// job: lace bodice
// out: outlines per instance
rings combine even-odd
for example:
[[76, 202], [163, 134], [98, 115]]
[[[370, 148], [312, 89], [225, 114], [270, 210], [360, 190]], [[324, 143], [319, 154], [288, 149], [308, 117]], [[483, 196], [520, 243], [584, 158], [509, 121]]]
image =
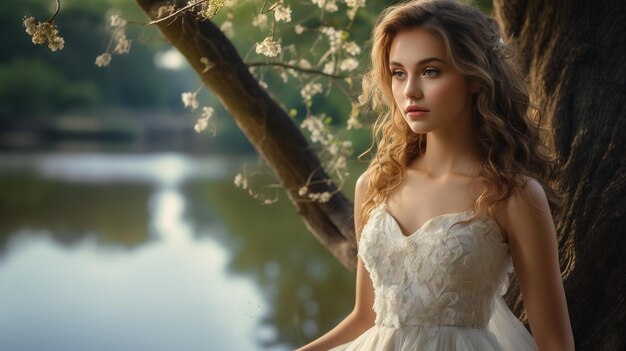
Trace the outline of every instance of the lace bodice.
[[387, 210], [387, 205], [383, 203], [374, 209], [361, 234], [358, 254], [370, 274], [375, 291], [375, 300], [373, 308], [376, 313], [376, 323], [397, 328], [403, 325], [451, 325], [469, 327], [485, 327], [493, 311], [496, 294], [504, 294], [508, 286], [508, 274], [513, 270], [507, 244], [503, 242], [498, 225], [487, 216], [465, 225], [461, 224], [451, 226], [458, 221], [472, 217], [472, 211], [445, 214], [431, 218], [420, 228], [409, 236], [404, 235], [396, 221]]

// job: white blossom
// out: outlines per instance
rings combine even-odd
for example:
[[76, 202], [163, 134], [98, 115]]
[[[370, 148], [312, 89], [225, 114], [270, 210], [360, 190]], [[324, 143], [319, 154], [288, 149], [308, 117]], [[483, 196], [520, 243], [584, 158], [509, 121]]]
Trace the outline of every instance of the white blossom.
[[342, 46], [343, 49], [349, 54], [353, 56], [359, 55], [361, 52], [361, 48], [353, 41], [349, 42], [345, 42]]
[[311, 0], [313, 4], [317, 5], [319, 8], [323, 9], [328, 12], [336, 12], [338, 9], [336, 2], [336, 0]]
[[204, 106], [203, 109], [203, 113], [202, 118], [208, 119], [207, 120], [211, 118], [214, 112], [214, 109], [211, 107]]
[[113, 51], [114, 53], [119, 54], [126, 54], [130, 51], [131, 41], [127, 39], [125, 34], [122, 30], [116, 37], [117, 42], [116, 46]]
[[354, 19], [359, 8], [364, 7], [365, 7], [366, 0], [346, 0], [346, 4], [349, 8], [347, 12], [346, 11], [347, 16], [350, 20], [354, 20]]
[[299, 35], [303, 33], [304, 31], [304, 27], [302, 25], [298, 24], [296, 24], [294, 28], [295, 32]]
[[266, 14], [259, 14], [253, 19], [252, 24], [253, 26], [261, 28], [266, 27], [268, 22], [268, 18]]
[[304, 120], [303, 120], [300, 126], [301, 128], [305, 128], [311, 132], [314, 133], [318, 133], [322, 131], [323, 129], [323, 123], [321, 119], [317, 118], [314, 116], [309, 116]]
[[297, 71], [291, 68], [287, 68], [286, 70], [291, 76], [295, 77], [299, 77], [300, 73]]
[[196, 97], [197, 96], [197, 92], [185, 92], [180, 96], [182, 96], [182, 100], [184, 104], [185, 108], [189, 107], [193, 110], [195, 110], [198, 106], [199, 105]]
[[321, 193], [320, 196], [319, 202], [328, 202], [330, 199], [332, 195], [328, 192], [323, 192], [325, 193]]
[[336, 30], [335, 28], [331, 27], [322, 27], [321, 26], [320, 31], [328, 37], [330, 47], [330, 51], [331, 53], [335, 53], [340, 47], [342, 42], [342, 37], [345, 33], [341, 30]]
[[329, 201], [332, 195], [328, 192], [325, 192], [321, 193], [309, 193], [308, 195], [311, 200], [317, 201], [321, 203], [324, 203]]
[[347, 6], [351, 8], [356, 7], [364, 7], [366, 2], [366, 0], [345, 0]]
[[56, 36], [50, 39], [49, 38], [48, 46], [51, 51], [56, 51], [64, 48], [64, 39], [61, 37]]
[[358, 119], [359, 111], [358, 105], [354, 103], [353, 102], [351, 112], [349, 118], [347, 122], [347, 128], [348, 130], [353, 129], [358, 129], [362, 127], [362, 126]]
[[304, 69], [311, 69], [312, 67], [312, 66], [309, 61], [303, 58], [304, 59], [300, 59], [299, 63], [298, 61], [298, 66]]
[[299, 189], [298, 193], [300, 196], [304, 196], [308, 191], [308, 190], [307, 186], [304, 186]]
[[214, 63], [210, 62], [207, 57], [202, 57], [201, 56], [200, 61], [204, 66], [204, 68], [201, 73], [205, 73], [214, 67]]
[[99, 67], [105, 67], [109, 65], [111, 60], [111, 55], [107, 52], [104, 53], [96, 57], [95, 64]]
[[308, 82], [300, 91], [302, 97], [306, 100], [311, 100], [312, 97], [318, 93], [322, 92], [322, 85], [319, 83]]
[[338, 9], [338, 7], [336, 3], [336, 0], [326, 0], [326, 3], [324, 7], [325, 11], [332, 13], [332, 12], [336, 12]]
[[208, 107], [204, 106], [203, 108], [203, 112], [202, 116], [198, 119], [194, 127], [195, 131], [199, 133], [205, 130], [208, 126], [209, 119], [212, 117], [214, 110], [212, 107]]
[[356, 18], [356, 13], [358, 9], [358, 7], [353, 7], [355, 8], [351, 8], [347, 11], [346, 12], [347, 17], [351, 20], [354, 20], [355, 16]]
[[124, 27], [127, 25], [127, 21], [117, 14], [110, 16], [110, 26], [113, 27]]
[[24, 16], [23, 23], [26, 33], [32, 36], [31, 40], [35, 45], [44, 44], [47, 40], [50, 51], [55, 51], [63, 49], [64, 45], [64, 39], [59, 36], [57, 27], [54, 23], [46, 22], [41, 23], [32, 16]]
[[25, 30], [28, 34], [32, 36], [35, 32], [36, 31], [38, 22], [34, 17], [30, 16], [25, 16], [23, 19], [23, 25], [25, 26]]
[[329, 153], [334, 156], [338, 154], [339, 150], [339, 145], [338, 145], [335, 143], [332, 143], [328, 149]]
[[281, 53], [281, 49], [280, 44], [275, 41], [270, 37], [266, 37], [263, 42], [256, 44], [256, 54], [262, 54], [269, 57], [274, 57]]
[[350, 57], [350, 58], [343, 59], [340, 63], [339, 67], [341, 71], [351, 71], [357, 68], [358, 66], [358, 61], [354, 58]]
[[320, 8], [324, 8], [326, 1], [327, 0], [311, 0], [313, 4], [317, 5]]
[[227, 0], [210, 0], [201, 2], [197, 0], [189, 0], [188, 4], [195, 3], [199, 3], [200, 9], [197, 13], [207, 19], [212, 19], [221, 8], [227, 5], [230, 5]]
[[340, 154], [350, 154], [351, 152], [352, 144], [350, 141], [346, 141], [342, 142], [336, 141], [338, 142], [334, 142], [329, 146], [328, 150], [329, 152], [332, 156], [336, 156]]
[[197, 120], [195, 126], [194, 124], [194, 129], [199, 133], [203, 131], [207, 128], [208, 124], [208, 120], [206, 120], [201, 118]]
[[347, 161], [345, 156], [341, 156], [337, 158], [333, 166], [335, 166], [332, 168], [339, 169], [345, 169], [347, 166]]
[[334, 73], [335, 66], [335, 62], [334, 61], [330, 61], [326, 63], [323, 69], [323, 72], [330, 75]]
[[243, 189], [247, 189], [247, 178], [246, 178], [240, 173], [239, 173], [235, 176], [234, 183], [235, 185]]
[[348, 119], [347, 124], [347, 129], [349, 130], [354, 129], [358, 129], [362, 127], [362, 126], [358, 119], [352, 117]]
[[234, 30], [232, 21], [228, 20], [226, 20], [221, 24], [220, 29], [228, 38], [232, 38], [234, 35]]
[[323, 113], [319, 118], [313, 115], [307, 116], [301, 123], [300, 127], [308, 130], [311, 134], [311, 141], [319, 143], [325, 146], [330, 144], [333, 139], [333, 135], [327, 131], [327, 129], [324, 124], [323, 119], [326, 117]]
[[287, 23], [287, 22], [291, 22], [291, 15], [292, 11], [290, 7], [286, 6], [282, 3], [278, 3], [274, 9], [274, 17], [277, 22], [283, 21]]

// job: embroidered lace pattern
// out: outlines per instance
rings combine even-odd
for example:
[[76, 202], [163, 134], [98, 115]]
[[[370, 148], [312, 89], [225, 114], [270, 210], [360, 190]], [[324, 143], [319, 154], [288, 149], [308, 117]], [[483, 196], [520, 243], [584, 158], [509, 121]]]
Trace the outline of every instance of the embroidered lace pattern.
[[361, 234], [358, 254], [370, 274], [375, 290], [375, 298], [373, 309], [376, 313], [376, 324], [398, 328], [404, 325], [448, 325], [478, 328], [484, 328], [488, 322], [494, 307], [494, 296], [506, 293], [509, 282], [508, 276], [513, 270], [507, 244], [503, 242], [498, 225], [487, 216], [465, 225], [453, 223], [470, 218], [473, 212], [449, 213], [434, 217], [425, 222], [423, 226], [409, 236], [404, 235], [396, 221], [387, 210], [387, 206], [383, 203], [374, 209]]

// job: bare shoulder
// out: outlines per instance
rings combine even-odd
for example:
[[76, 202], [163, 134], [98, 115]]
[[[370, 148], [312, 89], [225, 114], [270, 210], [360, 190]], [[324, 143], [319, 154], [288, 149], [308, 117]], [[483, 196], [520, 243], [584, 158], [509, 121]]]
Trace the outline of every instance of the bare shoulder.
[[363, 199], [365, 194], [367, 190], [368, 170], [365, 170], [357, 179], [355, 186], [355, 201], [356, 203], [357, 194], [360, 195], [360, 199]]
[[522, 187], [514, 190], [506, 205], [507, 212], [513, 215], [520, 214], [520, 212], [532, 214], [538, 214], [547, 210], [549, 213], [549, 207], [547, 197], [545, 191], [539, 181], [531, 177], [526, 177], [526, 184]]
[[527, 177], [524, 187], [516, 188], [500, 209], [499, 217], [501, 224], [504, 228], [510, 241], [511, 236], [516, 236], [525, 235], [538, 229], [542, 228], [541, 232], [554, 232], [553, 225], [553, 221], [546, 193], [540, 182], [531, 177]]

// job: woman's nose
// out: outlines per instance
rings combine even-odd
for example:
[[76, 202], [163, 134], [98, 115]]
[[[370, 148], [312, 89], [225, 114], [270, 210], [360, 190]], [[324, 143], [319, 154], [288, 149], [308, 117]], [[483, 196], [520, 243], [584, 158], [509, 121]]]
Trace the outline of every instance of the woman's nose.
[[404, 94], [407, 99], [419, 99], [422, 95], [422, 91], [421, 89], [419, 77], [408, 77], [407, 79], [407, 83], [404, 90]]

